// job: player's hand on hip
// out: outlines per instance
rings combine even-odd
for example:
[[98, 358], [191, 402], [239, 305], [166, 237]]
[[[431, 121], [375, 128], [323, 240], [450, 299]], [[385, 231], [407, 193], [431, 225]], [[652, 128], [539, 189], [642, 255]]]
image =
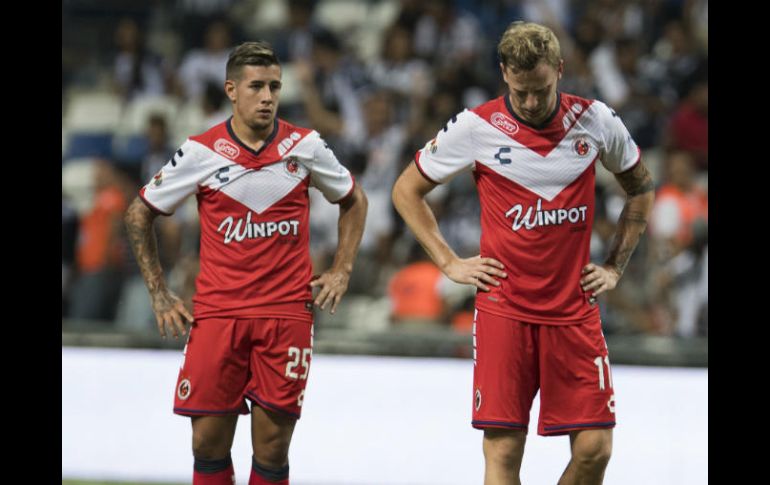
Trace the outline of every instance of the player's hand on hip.
[[334, 314], [340, 300], [347, 290], [349, 281], [349, 275], [346, 271], [329, 270], [317, 277], [314, 277], [310, 284], [311, 288], [320, 287], [320, 290], [313, 303], [323, 311], [327, 304], [331, 304], [330, 313]]
[[615, 288], [621, 276], [616, 269], [608, 265], [597, 265], [589, 262], [582, 270], [580, 282], [582, 290], [586, 292], [593, 292], [591, 297], [592, 303], [595, 302], [595, 297], [604, 292]]
[[489, 285], [497, 287], [501, 284], [495, 277], [502, 278], [507, 278], [507, 274], [502, 263], [492, 258], [482, 257], [479, 255], [467, 259], [457, 258], [449, 262], [443, 270], [446, 275], [452, 280], [458, 283], [465, 284], [469, 284], [475, 286], [483, 291], [490, 291]]
[[178, 338], [179, 334], [185, 335], [187, 333], [186, 324], [192, 324], [193, 318], [189, 311], [185, 308], [184, 304], [180, 298], [173, 293], [167, 290], [162, 290], [152, 295], [152, 305], [156, 318], [159, 331], [162, 337], [166, 339], [166, 328], [167, 324], [172, 331], [174, 338]]

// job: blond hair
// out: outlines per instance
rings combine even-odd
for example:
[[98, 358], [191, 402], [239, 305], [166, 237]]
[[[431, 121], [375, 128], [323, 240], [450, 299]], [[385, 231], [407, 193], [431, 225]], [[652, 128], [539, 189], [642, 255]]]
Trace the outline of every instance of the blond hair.
[[502, 36], [498, 46], [498, 54], [500, 61], [505, 68], [509, 68], [515, 72], [533, 70], [542, 60], [558, 70], [561, 61], [560, 46], [558, 39], [551, 29], [539, 24], [528, 22], [516, 21], [510, 24]]

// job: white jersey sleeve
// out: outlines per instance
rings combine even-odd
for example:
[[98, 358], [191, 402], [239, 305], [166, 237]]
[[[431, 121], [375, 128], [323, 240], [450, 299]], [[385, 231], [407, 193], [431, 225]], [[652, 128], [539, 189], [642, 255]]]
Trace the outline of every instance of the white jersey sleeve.
[[320, 190], [328, 201], [334, 203], [340, 202], [353, 192], [354, 181], [351, 173], [338, 160], [332, 151], [318, 133], [313, 130], [303, 141], [310, 150], [310, 156], [306, 159], [302, 159], [310, 173], [312, 186]]
[[602, 142], [599, 156], [605, 168], [613, 173], [622, 173], [634, 167], [640, 159], [641, 152], [629, 132], [616, 112], [600, 101], [593, 101], [597, 104], [598, 124], [601, 133], [599, 137]]
[[473, 138], [473, 132], [475, 125], [479, 119], [478, 116], [466, 109], [449, 120], [444, 128], [420, 150], [415, 154], [415, 163], [422, 174], [429, 180], [436, 184], [446, 183], [459, 173], [472, 169], [474, 165], [476, 151]]
[[188, 139], [173, 155], [173, 156], [161, 169], [140, 191], [140, 195], [145, 202], [157, 211], [166, 215], [171, 215], [186, 197], [197, 192], [199, 184], [209, 175], [200, 168], [204, 165], [203, 160], [208, 151], [198, 143]]

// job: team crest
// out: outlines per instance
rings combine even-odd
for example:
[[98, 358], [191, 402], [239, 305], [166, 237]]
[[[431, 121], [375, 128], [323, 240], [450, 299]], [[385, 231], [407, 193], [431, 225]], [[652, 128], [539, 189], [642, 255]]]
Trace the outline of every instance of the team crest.
[[189, 397], [191, 390], [191, 385], [189, 379], [183, 379], [179, 384], [177, 391], [177, 394], [180, 400], [185, 400]]
[[583, 138], [579, 138], [574, 145], [574, 149], [576, 153], [580, 156], [584, 156], [588, 154], [591, 148], [588, 142]]
[[214, 144], [214, 150], [218, 153], [232, 160], [233, 160], [239, 156], [240, 152], [239, 148], [235, 145], [226, 139], [220, 138]]
[[296, 158], [294, 157], [288, 157], [290, 158], [286, 159], [285, 166], [287, 172], [292, 175], [297, 175], [299, 171], [299, 163], [298, 163]]
[[475, 393], [475, 397], [474, 402], [476, 412], [477, 411], [479, 411], [481, 405], [481, 401], [482, 401], [480, 389], [477, 389]]
[[163, 178], [163, 173], [161, 169], [153, 178], [153, 183], [155, 186], [159, 186], [162, 184]]

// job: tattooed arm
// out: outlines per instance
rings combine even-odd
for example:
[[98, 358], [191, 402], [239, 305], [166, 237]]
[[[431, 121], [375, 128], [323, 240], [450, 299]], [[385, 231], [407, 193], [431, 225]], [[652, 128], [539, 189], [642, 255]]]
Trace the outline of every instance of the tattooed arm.
[[631, 255], [636, 247], [645, 228], [653, 206], [654, 198], [654, 185], [649, 172], [641, 160], [632, 170], [614, 175], [628, 196], [619, 219], [609, 254], [603, 265], [587, 264], [582, 271], [581, 285], [584, 291], [593, 291], [592, 302], [597, 295], [615, 288], [627, 265]]
[[172, 329], [174, 337], [178, 339], [178, 333], [186, 334], [184, 318], [192, 324], [193, 319], [181, 300], [167, 288], [159, 260], [155, 232], [153, 228], [153, 224], [156, 214], [149, 209], [138, 196], [128, 208], [125, 218], [125, 222], [129, 238], [133, 251], [150, 294], [153, 309], [161, 336], [166, 338], [166, 324]]

